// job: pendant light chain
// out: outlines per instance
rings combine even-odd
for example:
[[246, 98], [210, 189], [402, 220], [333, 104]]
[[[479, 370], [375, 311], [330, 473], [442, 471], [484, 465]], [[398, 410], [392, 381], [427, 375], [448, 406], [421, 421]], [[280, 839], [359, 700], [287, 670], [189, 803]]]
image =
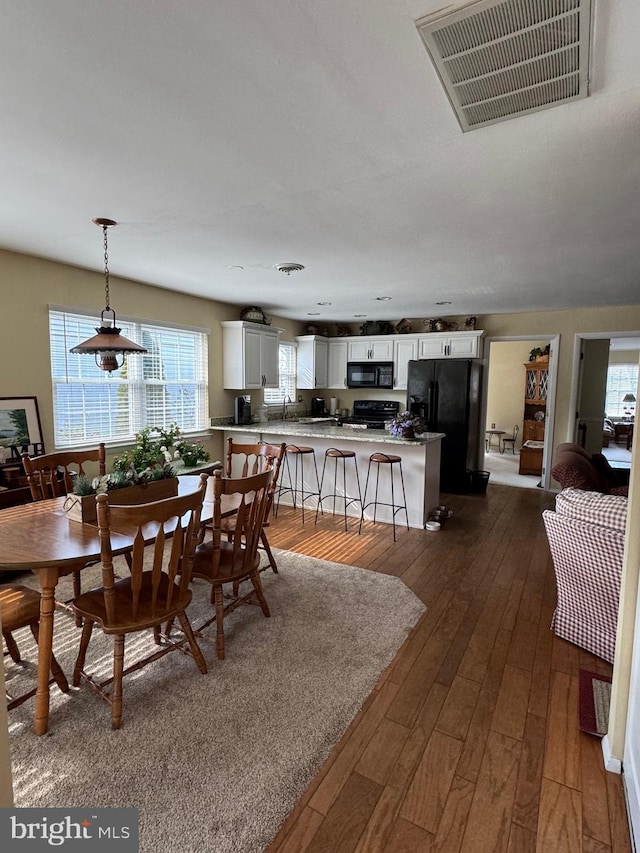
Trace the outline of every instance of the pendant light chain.
[[108, 226], [103, 223], [104, 260], [105, 284], [105, 295], [106, 309], [110, 311], [109, 294], [109, 278], [108, 255], [108, 239], [107, 234]]

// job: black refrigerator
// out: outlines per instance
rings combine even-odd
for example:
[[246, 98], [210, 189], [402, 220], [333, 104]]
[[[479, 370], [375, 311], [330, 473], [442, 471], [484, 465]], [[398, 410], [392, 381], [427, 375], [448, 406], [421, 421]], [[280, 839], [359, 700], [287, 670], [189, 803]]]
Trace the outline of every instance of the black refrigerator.
[[482, 366], [480, 362], [462, 359], [438, 359], [434, 360], [410, 360], [408, 366], [407, 409], [422, 416], [430, 432], [441, 432], [446, 435], [441, 444], [441, 462], [440, 491], [457, 494], [464, 494], [470, 490], [470, 471], [478, 469], [481, 378]]

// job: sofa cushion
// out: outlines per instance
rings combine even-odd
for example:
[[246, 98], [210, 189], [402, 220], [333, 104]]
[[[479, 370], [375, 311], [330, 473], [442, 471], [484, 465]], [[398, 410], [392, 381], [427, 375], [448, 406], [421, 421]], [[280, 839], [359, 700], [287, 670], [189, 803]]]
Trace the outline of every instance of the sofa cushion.
[[602, 478], [594, 466], [590, 456], [580, 448], [581, 454], [574, 449], [578, 445], [560, 445], [556, 452], [552, 469], [552, 475], [560, 484], [564, 488], [571, 487], [589, 491], [602, 492], [608, 492], [609, 484]]
[[625, 532], [628, 501], [626, 497], [612, 494], [605, 494], [573, 488], [566, 488], [556, 496], [556, 512], [560, 515], [598, 526], [621, 532]]

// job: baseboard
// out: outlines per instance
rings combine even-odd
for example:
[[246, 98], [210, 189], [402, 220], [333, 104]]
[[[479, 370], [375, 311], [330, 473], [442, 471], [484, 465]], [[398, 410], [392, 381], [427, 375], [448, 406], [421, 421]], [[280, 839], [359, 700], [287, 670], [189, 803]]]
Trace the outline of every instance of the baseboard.
[[608, 735], [605, 735], [601, 741], [605, 769], [610, 772], [621, 774], [622, 770], [622, 763], [620, 759], [616, 758], [612, 755]]

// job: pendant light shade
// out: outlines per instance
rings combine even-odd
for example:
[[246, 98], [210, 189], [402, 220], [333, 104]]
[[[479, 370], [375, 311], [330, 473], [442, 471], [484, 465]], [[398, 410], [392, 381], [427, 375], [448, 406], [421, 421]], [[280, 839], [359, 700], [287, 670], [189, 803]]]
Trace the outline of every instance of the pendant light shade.
[[109, 296], [109, 279], [107, 229], [116, 225], [115, 221], [103, 218], [97, 218], [92, 221], [103, 229], [105, 284], [105, 307], [101, 313], [100, 326], [95, 328], [98, 334], [72, 348], [70, 352], [76, 354], [93, 354], [100, 369], [110, 373], [122, 366], [125, 356], [130, 353], [144, 354], [148, 352], [145, 348], [126, 338], [120, 334], [121, 329], [117, 327], [115, 311], [110, 307]]

